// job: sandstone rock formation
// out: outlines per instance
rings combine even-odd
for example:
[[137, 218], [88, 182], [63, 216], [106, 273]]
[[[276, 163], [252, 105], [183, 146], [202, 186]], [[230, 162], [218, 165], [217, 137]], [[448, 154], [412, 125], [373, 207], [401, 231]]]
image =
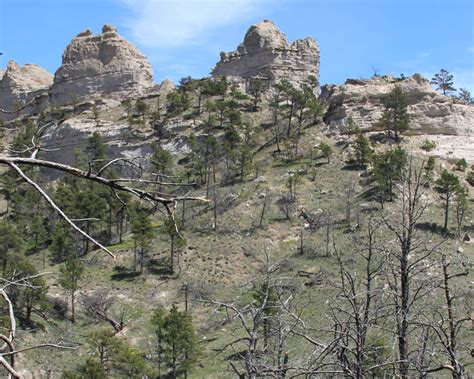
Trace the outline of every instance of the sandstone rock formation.
[[50, 90], [51, 104], [60, 105], [83, 99], [89, 99], [95, 96], [106, 96], [119, 98], [129, 95], [139, 95], [145, 92], [154, 85], [153, 80], [152, 69], [146, 57], [131, 44], [118, 34], [116, 28], [111, 25], [104, 25], [101, 34], [95, 35], [89, 29], [78, 34], [67, 47], [63, 55], [62, 64], [55, 74], [54, 83]]
[[[22, 67], [12, 60], [8, 64], [7, 68], [0, 80], [0, 108], [5, 110], [12, 111], [24, 105], [29, 103], [36, 98], [37, 100], [21, 113], [34, 113], [39, 111], [46, 106], [47, 100], [47, 90], [53, 82], [53, 75], [37, 65], [33, 64], [26, 64]], [[0, 120], [7, 120], [16, 117], [16, 114], [8, 114], [0, 113]]]
[[325, 120], [330, 130], [337, 130], [343, 128], [350, 115], [358, 126], [366, 129], [374, 126], [381, 117], [384, 110], [384, 101], [388, 93], [397, 85], [402, 88], [407, 98], [408, 108], [411, 118], [411, 132], [419, 134], [474, 135], [474, 107], [466, 104], [457, 99], [439, 94], [433, 89], [428, 80], [418, 74], [404, 79], [398, 79], [391, 76], [376, 77], [369, 80], [347, 80], [344, 85], [327, 85], [322, 88], [321, 98], [329, 105]]
[[238, 46], [237, 50], [229, 53], [222, 52], [220, 61], [213, 70], [212, 75], [217, 76], [223, 75], [245, 79], [249, 79], [253, 77], [259, 77], [267, 79], [271, 82], [277, 82], [282, 79], [287, 79], [297, 85], [306, 80], [309, 75], [313, 75], [319, 80], [319, 48], [315, 39], [310, 37], [296, 41], [290, 44], [285, 36], [272, 21], [266, 20], [250, 27], [245, 36], [243, 43]]

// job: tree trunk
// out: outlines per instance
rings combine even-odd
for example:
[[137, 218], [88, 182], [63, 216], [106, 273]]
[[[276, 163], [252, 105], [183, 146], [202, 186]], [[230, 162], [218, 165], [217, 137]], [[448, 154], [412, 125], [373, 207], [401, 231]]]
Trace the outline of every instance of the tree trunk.
[[446, 195], [445, 208], [445, 213], [444, 222], [443, 233], [446, 233], [448, 228], [448, 224], [449, 208], [449, 197], [450, 196]]

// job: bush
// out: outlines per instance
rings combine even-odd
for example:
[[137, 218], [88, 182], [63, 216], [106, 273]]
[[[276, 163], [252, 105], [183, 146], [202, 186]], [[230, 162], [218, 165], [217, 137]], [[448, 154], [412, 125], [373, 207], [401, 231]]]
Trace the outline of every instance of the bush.
[[436, 145], [436, 142], [429, 140], [424, 140], [424, 141], [420, 147], [421, 147], [421, 149], [427, 152], [429, 152], [435, 149]]
[[474, 170], [472, 171], [471, 171], [467, 174], [466, 179], [469, 184], [474, 187]]
[[465, 159], [463, 158], [459, 160], [455, 163], [455, 166], [456, 170], [461, 171], [465, 171], [468, 165]]

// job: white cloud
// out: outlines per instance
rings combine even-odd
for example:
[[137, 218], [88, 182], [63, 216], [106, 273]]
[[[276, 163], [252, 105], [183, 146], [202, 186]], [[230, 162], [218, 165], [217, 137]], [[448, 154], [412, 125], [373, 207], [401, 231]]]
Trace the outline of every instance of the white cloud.
[[126, 17], [125, 24], [137, 42], [145, 46], [156, 48], [173, 48], [185, 45], [205, 43], [206, 38], [212, 33], [225, 26], [240, 22], [255, 16], [265, 6], [282, 0], [156, 0], [119, 0], [130, 9], [131, 14]]

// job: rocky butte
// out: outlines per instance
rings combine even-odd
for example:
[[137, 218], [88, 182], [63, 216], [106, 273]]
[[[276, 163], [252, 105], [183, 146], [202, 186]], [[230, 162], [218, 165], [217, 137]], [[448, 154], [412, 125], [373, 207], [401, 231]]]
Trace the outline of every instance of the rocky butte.
[[[35, 104], [26, 109], [21, 113], [32, 113], [40, 107], [47, 107], [47, 91], [53, 82], [53, 75], [37, 65], [33, 64], [26, 64], [22, 67], [12, 60], [8, 64], [7, 68], [0, 77], [0, 108], [8, 111], [12, 111], [27, 104], [36, 98]], [[0, 120], [9, 120], [18, 116], [14, 113], [12, 114], [0, 113]]]
[[315, 39], [310, 37], [290, 43], [284, 33], [270, 20], [265, 20], [248, 28], [243, 42], [238, 46], [236, 52], [221, 52], [221, 59], [212, 71], [213, 76], [225, 76], [248, 80], [255, 77], [266, 79], [272, 83], [276, 83], [283, 79], [287, 79], [297, 86], [306, 80], [310, 74], [315, 76], [319, 84], [319, 76], [320, 54], [319, 47]]
[[329, 130], [334, 132], [343, 129], [349, 117], [353, 119], [356, 125], [363, 129], [369, 129], [375, 127], [382, 116], [385, 100], [389, 92], [397, 85], [401, 87], [406, 97], [411, 121], [410, 134], [436, 134], [470, 136], [474, 135], [474, 107], [466, 104], [457, 98], [443, 95], [435, 91], [428, 80], [419, 74], [405, 78], [396, 78], [390, 75], [380, 76], [365, 80], [355, 79], [349, 79], [342, 85], [327, 85], [322, 88], [321, 99], [327, 104], [328, 108], [325, 118]]
[[84, 99], [91, 99], [95, 96], [104, 96], [122, 98], [127, 96], [144, 94], [148, 90], [154, 86], [152, 68], [146, 57], [134, 46], [117, 33], [117, 29], [111, 25], [104, 25], [101, 34], [95, 35], [89, 29], [78, 34], [67, 47], [62, 58], [62, 64], [55, 74], [54, 83], [50, 90], [50, 100], [53, 105], [61, 105]]

